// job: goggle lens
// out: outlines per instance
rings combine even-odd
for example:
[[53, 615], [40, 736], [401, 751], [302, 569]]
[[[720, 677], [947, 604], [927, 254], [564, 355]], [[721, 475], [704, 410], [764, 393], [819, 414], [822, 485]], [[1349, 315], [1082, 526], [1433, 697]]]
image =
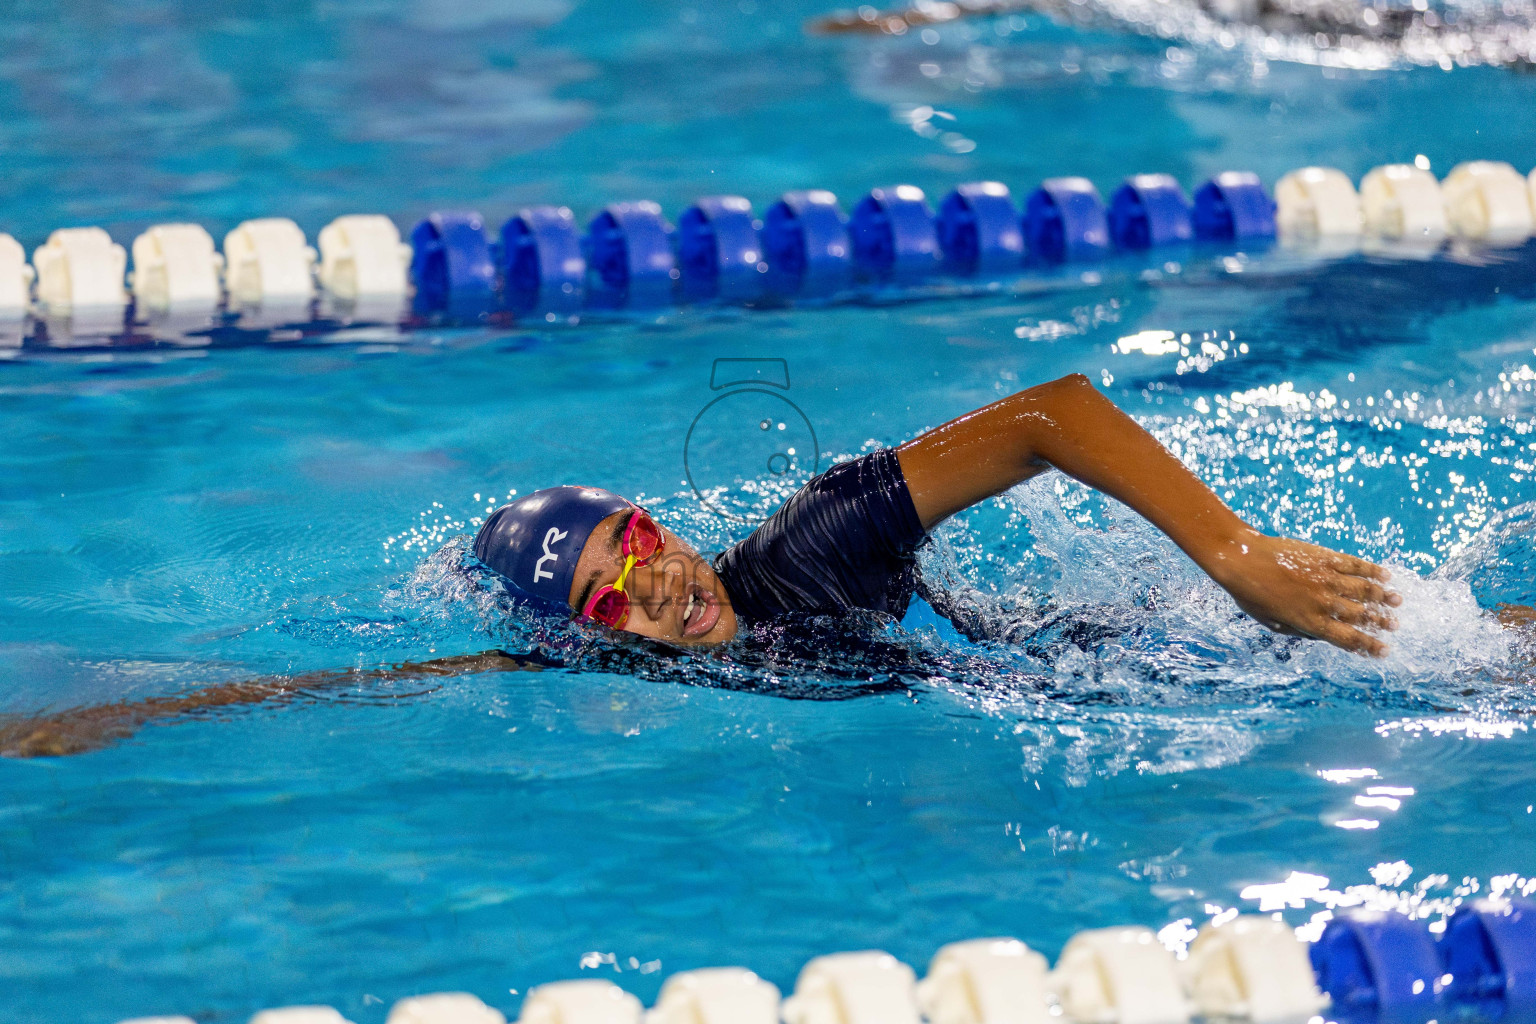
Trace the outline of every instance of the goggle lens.
[[630, 603], [628, 596], [625, 592], [606, 586], [592, 601], [587, 612], [589, 616], [599, 622], [616, 629], [622, 629], [627, 621]]
[[663, 546], [663, 539], [659, 527], [645, 512], [636, 510], [627, 529], [625, 539], [625, 555], [634, 557], [637, 565], [646, 565], [659, 553]]

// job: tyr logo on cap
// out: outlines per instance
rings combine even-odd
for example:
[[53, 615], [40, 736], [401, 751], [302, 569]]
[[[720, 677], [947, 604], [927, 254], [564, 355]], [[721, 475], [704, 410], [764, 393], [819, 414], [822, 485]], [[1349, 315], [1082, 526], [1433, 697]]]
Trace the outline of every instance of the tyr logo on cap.
[[562, 540], [568, 535], [568, 531], [561, 531], [555, 527], [550, 527], [546, 533], [543, 542], [543, 556], [535, 563], [534, 582], [536, 583], [541, 579], [553, 579], [554, 573], [542, 568], [546, 561], [558, 561], [558, 554], [550, 550], [551, 543], [557, 543]]

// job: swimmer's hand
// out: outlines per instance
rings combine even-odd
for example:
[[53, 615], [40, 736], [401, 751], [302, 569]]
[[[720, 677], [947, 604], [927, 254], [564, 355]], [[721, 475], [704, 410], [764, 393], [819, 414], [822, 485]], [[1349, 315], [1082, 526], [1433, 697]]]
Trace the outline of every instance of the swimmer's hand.
[[36, 718], [0, 722], [0, 756], [16, 758], [54, 757], [78, 754], [105, 747], [132, 734], [132, 724], [94, 718], [82, 720]]
[[1536, 608], [1523, 605], [1501, 604], [1495, 607], [1495, 613], [1499, 622], [1506, 627], [1514, 629], [1536, 626]]
[[1390, 609], [1401, 605], [1401, 596], [1382, 585], [1390, 578], [1387, 570], [1369, 561], [1297, 540], [1266, 535], [1250, 529], [1197, 555], [1200, 566], [1233, 597], [1240, 608], [1266, 627], [1280, 633], [1323, 640], [1349, 651], [1381, 658], [1388, 648], [1372, 631], [1392, 631], [1398, 624]]

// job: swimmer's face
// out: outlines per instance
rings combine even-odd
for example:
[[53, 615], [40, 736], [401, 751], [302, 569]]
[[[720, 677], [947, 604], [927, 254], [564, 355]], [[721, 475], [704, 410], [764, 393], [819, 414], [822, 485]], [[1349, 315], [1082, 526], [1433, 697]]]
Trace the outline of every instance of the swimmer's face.
[[[737, 631], [737, 620], [723, 585], [710, 564], [687, 543], [659, 524], [665, 547], [652, 563], [632, 569], [623, 588], [631, 600], [625, 631], [674, 644], [687, 645], [715, 645], [730, 640]], [[624, 564], [621, 542], [633, 508], [609, 515], [590, 533], [578, 561], [568, 603], [579, 612], [598, 588], [616, 583]]]

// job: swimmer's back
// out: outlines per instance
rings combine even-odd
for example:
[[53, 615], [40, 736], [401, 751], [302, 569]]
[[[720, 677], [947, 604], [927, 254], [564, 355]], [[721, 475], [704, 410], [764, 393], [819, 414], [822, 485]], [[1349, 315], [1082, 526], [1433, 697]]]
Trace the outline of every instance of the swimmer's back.
[[737, 617], [747, 620], [761, 620], [788, 613], [833, 614], [859, 608], [903, 616], [917, 584], [916, 550], [926, 537], [894, 449], [883, 449], [837, 465], [810, 481], [747, 538], [716, 557], [713, 567], [724, 582]]

